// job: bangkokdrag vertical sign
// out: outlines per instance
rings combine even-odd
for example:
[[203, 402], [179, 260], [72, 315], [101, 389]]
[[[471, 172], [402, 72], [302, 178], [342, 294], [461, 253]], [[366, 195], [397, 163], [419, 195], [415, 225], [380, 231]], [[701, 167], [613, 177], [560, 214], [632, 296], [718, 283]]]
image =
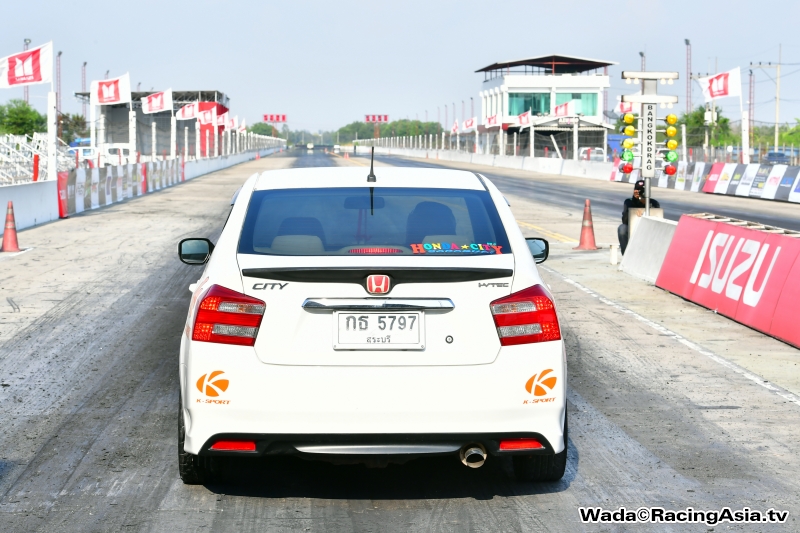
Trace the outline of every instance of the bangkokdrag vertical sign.
[[642, 159], [641, 176], [647, 178], [653, 178], [655, 174], [656, 144], [656, 118], [657, 108], [656, 104], [642, 104]]

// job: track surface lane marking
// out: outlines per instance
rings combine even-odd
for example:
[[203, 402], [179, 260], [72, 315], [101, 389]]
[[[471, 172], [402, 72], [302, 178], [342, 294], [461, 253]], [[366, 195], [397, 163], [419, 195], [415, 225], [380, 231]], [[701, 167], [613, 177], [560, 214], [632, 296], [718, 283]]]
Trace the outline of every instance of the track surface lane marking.
[[700, 346], [667, 328], [595, 292], [581, 284], [548, 267], [540, 266], [544, 270], [559, 277], [567, 283], [619, 311], [629, 315], [664, 335], [670, 337], [696, 352], [701, 354], [721, 365], [781, 397], [790, 402], [800, 406], [800, 397], [781, 387], [775, 385], [755, 374], [724, 358]]

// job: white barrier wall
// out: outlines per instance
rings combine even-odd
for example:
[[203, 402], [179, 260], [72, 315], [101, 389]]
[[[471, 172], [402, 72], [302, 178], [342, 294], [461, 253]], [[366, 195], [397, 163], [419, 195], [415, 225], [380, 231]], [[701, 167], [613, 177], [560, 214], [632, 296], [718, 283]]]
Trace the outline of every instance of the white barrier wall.
[[[56, 180], [36, 182], [0, 187], [0, 207], [5, 221], [5, 209], [9, 200], [13, 202], [15, 214], [16, 227], [19, 230], [59, 219], [58, 184]], [[185, 166], [185, 179], [187, 180], [220, 170], [254, 159], [257, 153], [253, 151], [214, 158], [186, 161]], [[259, 156], [263, 157], [278, 151], [279, 147], [258, 150]]]
[[18, 230], [59, 219], [57, 182], [53, 180], [27, 183], [0, 187], [0, 206], [2, 210], [2, 220], [5, 221], [6, 208], [9, 201], [13, 201], [16, 225]]
[[633, 233], [622, 260], [620, 268], [623, 272], [651, 283], [655, 283], [663, 264], [677, 227], [677, 222], [659, 218], [644, 216], [639, 220], [636, 231]]
[[[608, 181], [614, 164], [605, 162], [565, 160], [556, 158], [546, 158], [522, 156], [508, 156], [477, 154], [446, 150], [430, 150], [376, 147], [375, 151], [379, 154], [468, 163], [505, 168], [568, 176], [579, 177]], [[361, 147], [360, 151], [363, 155], [371, 147]]]

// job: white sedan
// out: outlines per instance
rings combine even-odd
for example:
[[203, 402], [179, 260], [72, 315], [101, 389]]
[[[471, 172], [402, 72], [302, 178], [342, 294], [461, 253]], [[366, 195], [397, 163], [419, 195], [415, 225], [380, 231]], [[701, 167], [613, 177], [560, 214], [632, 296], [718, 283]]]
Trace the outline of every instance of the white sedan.
[[179, 474], [185, 483], [204, 483], [219, 471], [223, 456], [256, 457], [292, 453], [310, 458], [382, 464], [404, 461], [427, 454], [450, 455], [477, 469], [490, 457], [512, 456], [515, 476], [523, 480], [553, 481], [562, 478], [567, 459], [566, 355], [553, 298], [535, 266], [548, 257], [547, 241], [524, 238], [501, 192], [481, 174], [445, 169], [383, 168], [368, 177], [361, 168], [305, 168], [264, 172], [251, 177], [236, 195], [229, 218], [216, 245], [205, 239], [183, 239], [178, 254], [185, 263], [207, 265], [194, 290], [180, 348]]

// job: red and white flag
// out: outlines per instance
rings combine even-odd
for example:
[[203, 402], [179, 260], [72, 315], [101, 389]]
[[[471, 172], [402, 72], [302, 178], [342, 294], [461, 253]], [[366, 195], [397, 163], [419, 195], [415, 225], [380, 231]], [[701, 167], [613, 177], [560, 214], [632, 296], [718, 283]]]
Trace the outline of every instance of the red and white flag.
[[96, 80], [91, 82], [90, 97], [90, 101], [91, 105], [107, 105], [127, 103], [131, 102], [131, 94], [129, 73], [116, 78], [104, 80]]
[[451, 129], [451, 133], [453, 134], [457, 134], [458, 132], [458, 122], [459, 121], [455, 120], [453, 125]]
[[[634, 113], [640, 113], [640, 104], [631, 102], [621, 102], [621, 96], [617, 96], [617, 103], [613, 111], [619, 114]], [[641, 91], [634, 94], [641, 94]]]
[[495, 115], [491, 116], [487, 116], [484, 123], [484, 126], [488, 128], [489, 127], [495, 127], [499, 126], [499, 124], [498, 115]]
[[216, 120], [217, 116], [216, 111], [216, 106], [210, 109], [199, 111], [197, 115], [197, 119], [200, 124], [203, 125], [211, 124], [212, 125], [216, 124]]
[[476, 117], [471, 117], [473, 118], [466, 119], [462, 124], [462, 131], [465, 131], [470, 130], [475, 128], [477, 123]]
[[176, 119], [181, 120], [186, 120], [193, 119], [197, 118], [199, 107], [199, 103], [192, 103], [184, 106], [176, 113]]
[[238, 127], [238, 131], [241, 133], [245, 132], [246, 130], [246, 119], [243, 118], [241, 122]]
[[149, 114], [166, 111], [172, 111], [173, 107], [173, 97], [171, 88], [165, 91], [151, 94], [141, 99], [142, 103], [142, 112], [145, 114]]
[[8, 56], [0, 59], [0, 88], [4, 88], [43, 83], [50, 83], [52, 79], [53, 63], [52, 42], [41, 46]]
[[698, 78], [698, 82], [702, 88], [705, 102], [709, 102], [720, 98], [741, 96], [741, 79], [740, 68], [736, 67], [735, 69], [709, 77], [703, 78]]
[[573, 100], [568, 102], [560, 105], [555, 106], [554, 114], [556, 117], [569, 116], [575, 116], [574, 109], [574, 104]]
[[226, 129], [233, 130], [231, 129], [236, 129], [237, 125], [236, 121], [236, 117], [231, 117], [229, 116], [227, 120]]
[[530, 110], [522, 113], [517, 116], [517, 124], [521, 127], [526, 127], [530, 126], [531, 122], [531, 115]]
[[226, 110], [226, 112], [222, 114], [217, 116], [217, 120], [216, 125], [219, 126], [223, 127], [227, 129], [228, 119], [228, 113]]

